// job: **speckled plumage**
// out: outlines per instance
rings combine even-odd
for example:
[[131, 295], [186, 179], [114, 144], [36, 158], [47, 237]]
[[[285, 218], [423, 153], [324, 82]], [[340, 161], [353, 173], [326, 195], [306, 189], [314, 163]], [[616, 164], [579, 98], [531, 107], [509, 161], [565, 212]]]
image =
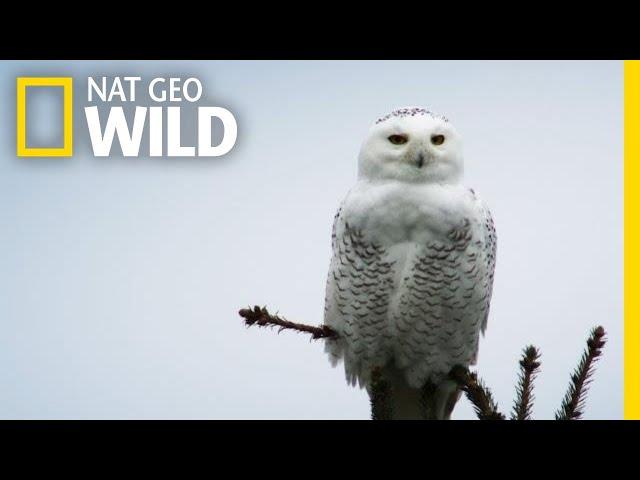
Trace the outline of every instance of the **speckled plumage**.
[[444, 116], [430, 111], [422, 107], [403, 107], [395, 110], [381, 117], [376, 120], [375, 124], [381, 123], [391, 118], [399, 118], [411, 116], [422, 115], [428, 115], [435, 119], [439, 119], [445, 122], [448, 122], [448, 119]]
[[[373, 368], [383, 367], [399, 390], [406, 390], [410, 396], [428, 381], [447, 390], [440, 404], [442, 418], [451, 413], [444, 407], [453, 391], [446, 375], [456, 363], [466, 366], [476, 363], [480, 333], [486, 328], [492, 289], [495, 260], [496, 236], [490, 212], [474, 192], [460, 183], [462, 176], [462, 156], [459, 135], [448, 121], [422, 108], [399, 109], [373, 125], [361, 149], [358, 181], [344, 200], [335, 218], [332, 239], [333, 255], [328, 276], [325, 307], [325, 323], [338, 331], [342, 338], [326, 342], [327, 350], [333, 363], [343, 359], [348, 382], [368, 386]], [[392, 135], [407, 136], [406, 145], [391, 145], [388, 139]], [[445, 144], [436, 147], [431, 140], [434, 135], [445, 135]], [[405, 406], [406, 417], [414, 417], [417, 405]]]

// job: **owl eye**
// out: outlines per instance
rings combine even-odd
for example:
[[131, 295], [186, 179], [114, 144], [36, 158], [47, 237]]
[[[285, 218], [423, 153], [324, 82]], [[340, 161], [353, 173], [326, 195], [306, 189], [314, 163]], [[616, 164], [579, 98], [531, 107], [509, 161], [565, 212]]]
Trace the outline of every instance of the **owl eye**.
[[433, 135], [432, 134], [431, 139], [432, 144], [437, 145], [441, 145], [444, 143], [445, 139], [444, 135]]
[[408, 139], [409, 138], [405, 135], [400, 135], [396, 134], [388, 137], [388, 139], [392, 144], [397, 145], [401, 145], [407, 143]]

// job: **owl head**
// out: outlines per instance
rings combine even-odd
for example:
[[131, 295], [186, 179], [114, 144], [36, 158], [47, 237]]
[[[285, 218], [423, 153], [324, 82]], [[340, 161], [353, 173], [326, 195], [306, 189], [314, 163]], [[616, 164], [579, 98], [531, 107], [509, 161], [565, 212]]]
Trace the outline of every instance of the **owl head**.
[[377, 120], [370, 129], [361, 147], [359, 158], [359, 177], [371, 180], [394, 180], [413, 183], [456, 183], [461, 179], [463, 172], [462, 142], [458, 133], [446, 118], [419, 107], [409, 107], [395, 110], [389, 114]]

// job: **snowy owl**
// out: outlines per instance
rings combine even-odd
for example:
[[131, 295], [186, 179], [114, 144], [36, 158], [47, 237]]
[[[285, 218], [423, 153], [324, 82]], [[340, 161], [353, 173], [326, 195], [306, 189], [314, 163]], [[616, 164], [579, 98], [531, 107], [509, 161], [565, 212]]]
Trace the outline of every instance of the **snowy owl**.
[[421, 418], [420, 404], [421, 388], [428, 382], [435, 387], [435, 417], [448, 419], [460, 394], [448, 375], [454, 365], [470, 366], [476, 363], [480, 333], [485, 331], [491, 298], [495, 263], [496, 236], [491, 213], [474, 191], [462, 185], [463, 159], [460, 135], [446, 118], [419, 107], [397, 109], [376, 121], [363, 142], [358, 161], [358, 180], [342, 203], [335, 217], [332, 238], [333, 254], [327, 281], [324, 323], [337, 331], [340, 337], [326, 342], [326, 349], [334, 366], [343, 359], [347, 381], [369, 389], [373, 370], [377, 369], [391, 387], [393, 419]]

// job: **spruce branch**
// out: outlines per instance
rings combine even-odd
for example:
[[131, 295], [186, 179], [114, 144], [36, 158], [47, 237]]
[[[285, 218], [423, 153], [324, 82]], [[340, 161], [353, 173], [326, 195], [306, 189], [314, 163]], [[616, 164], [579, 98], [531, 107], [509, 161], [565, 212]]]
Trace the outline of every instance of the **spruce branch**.
[[370, 390], [371, 414], [372, 420], [392, 420], [392, 394], [391, 387], [382, 374], [381, 369], [377, 368], [372, 371]]
[[273, 315], [269, 313], [266, 307], [255, 306], [252, 308], [242, 309], [238, 312], [247, 326], [252, 326], [256, 325], [260, 327], [278, 327], [278, 333], [283, 330], [291, 330], [311, 334], [312, 339], [317, 339], [326, 338], [333, 339], [338, 338], [338, 333], [327, 325], [315, 326], [291, 322], [277, 315]]
[[467, 369], [461, 366], [455, 366], [450, 373], [450, 377], [457, 382], [460, 387], [464, 392], [468, 400], [473, 404], [475, 412], [480, 420], [504, 420], [505, 416], [499, 412], [497, 404], [494, 400], [490, 391], [478, 377], [475, 372], [471, 372]]
[[[596, 362], [601, 355], [606, 341], [604, 327], [598, 326], [592, 330], [585, 349], [578, 365], [571, 376], [571, 381], [560, 408], [555, 415], [555, 420], [577, 420], [582, 418], [588, 388], [592, 380]], [[479, 420], [504, 420], [505, 416], [498, 411], [498, 406], [489, 389], [477, 375], [466, 368], [459, 365], [451, 370], [449, 377], [454, 380], [473, 406]], [[540, 355], [537, 347], [529, 346], [524, 349], [519, 363], [521, 367], [516, 390], [517, 395], [510, 418], [514, 420], [530, 420], [534, 398], [533, 384], [540, 367]], [[340, 337], [337, 331], [326, 325], [314, 326], [292, 322], [280, 316], [269, 313], [266, 307], [256, 306], [239, 310], [239, 314], [247, 326], [277, 327], [279, 332], [283, 330], [292, 330], [312, 335], [310, 339], [336, 339]], [[385, 420], [392, 419], [392, 389], [379, 368], [372, 371], [372, 377], [370, 386], [371, 414], [373, 420]], [[423, 418], [430, 419], [435, 417], [435, 385], [428, 383], [421, 389], [420, 401]]]
[[539, 363], [540, 354], [537, 348], [532, 345], [525, 347], [521, 360], [519, 363], [521, 368], [518, 380], [516, 391], [517, 396], [515, 400], [511, 417], [512, 420], [531, 420], [532, 406], [534, 398], [533, 391], [533, 383], [540, 367], [540, 361]]
[[555, 415], [556, 420], [581, 420], [584, 410], [587, 390], [591, 382], [596, 362], [601, 353], [606, 342], [605, 337], [606, 332], [602, 326], [598, 326], [592, 330], [585, 349], [578, 365], [571, 376], [570, 385], [564, 397], [560, 408]]

